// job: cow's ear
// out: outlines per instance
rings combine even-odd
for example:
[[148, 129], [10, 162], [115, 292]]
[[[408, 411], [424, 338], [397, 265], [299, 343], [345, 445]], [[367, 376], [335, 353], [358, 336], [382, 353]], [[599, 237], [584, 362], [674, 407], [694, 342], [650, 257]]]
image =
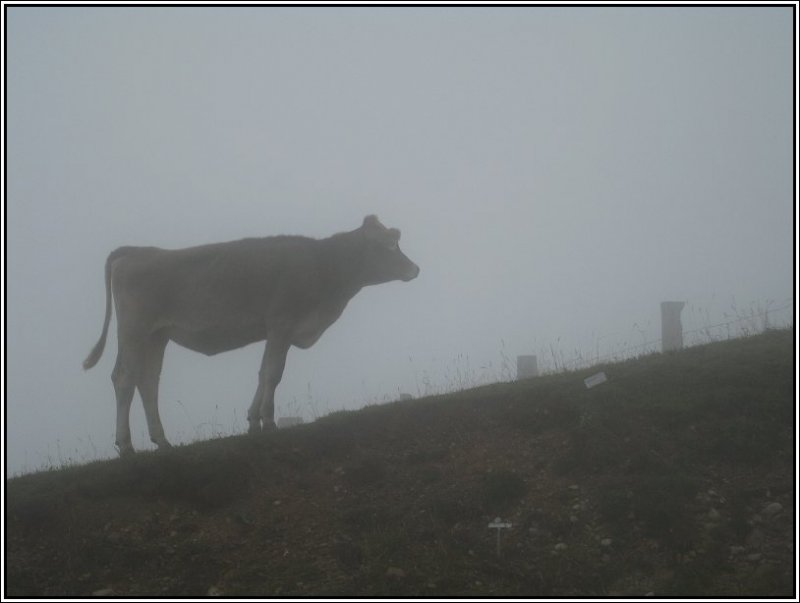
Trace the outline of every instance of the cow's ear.
[[364, 228], [371, 227], [375, 227], [381, 225], [376, 215], [367, 215], [364, 219], [362, 226]]

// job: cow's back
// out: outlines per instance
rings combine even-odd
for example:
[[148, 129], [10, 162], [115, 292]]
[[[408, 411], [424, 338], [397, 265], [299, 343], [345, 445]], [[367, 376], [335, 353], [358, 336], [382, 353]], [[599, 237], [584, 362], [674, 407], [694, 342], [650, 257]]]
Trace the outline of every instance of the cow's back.
[[112, 270], [115, 295], [119, 301], [133, 308], [148, 321], [162, 325], [178, 325], [188, 329], [204, 328], [208, 326], [241, 328], [256, 323], [263, 324], [270, 314], [280, 313], [285, 308], [296, 308], [315, 296], [315, 289], [320, 287], [317, 241], [306, 237], [278, 236], [246, 239], [172, 250], [153, 247], [126, 247], [114, 263]]

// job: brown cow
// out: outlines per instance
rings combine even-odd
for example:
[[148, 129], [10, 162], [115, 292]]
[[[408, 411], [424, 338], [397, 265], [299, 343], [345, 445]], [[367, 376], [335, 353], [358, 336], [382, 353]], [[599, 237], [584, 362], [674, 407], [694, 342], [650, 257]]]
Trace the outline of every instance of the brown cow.
[[138, 388], [144, 407], [151, 440], [161, 448], [169, 447], [158, 413], [158, 386], [165, 347], [170, 340], [195, 351], [210, 355], [266, 340], [257, 390], [247, 415], [251, 434], [274, 428], [274, 392], [281, 379], [289, 346], [309, 348], [341, 314], [348, 302], [362, 287], [397, 280], [408, 281], [416, 278], [420, 269], [399, 250], [400, 231], [384, 227], [375, 216], [367, 216], [360, 228], [319, 240], [297, 236], [279, 236], [250, 239], [172, 250], [149, 247], [121, 247], [110, 254], [105, 265], [106, 309], [102, 335], [83, 364], [85, 370], [95, 366], [104, 350], [111, 314], [112, 291], [117, 315], [118, 353], [112, 376], [117, 405], [116, 444], [121, 455], [132, 453], [129, 416], [134, 390]]

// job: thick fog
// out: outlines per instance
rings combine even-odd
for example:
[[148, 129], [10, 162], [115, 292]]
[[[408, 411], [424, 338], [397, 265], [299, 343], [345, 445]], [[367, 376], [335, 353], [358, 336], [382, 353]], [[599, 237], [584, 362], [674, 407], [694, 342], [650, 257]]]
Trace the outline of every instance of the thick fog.
[[[687, 301], [682, 323], [687, 332], [757, 315], [768, 308], [770, 324], [790, 323], [793, 310], [793, 16], [791, 8], [106, 8], [7, 8], [6, 335], [6, 461], [9, 474], [114, 456], [115, 401], [110, 376], [116, 353], [116, 316], [101, 362], [87, 373], [80, 365], [100, 334], [105, 306], [103, 268], [108, 252], [124, 244], [174, 248], [278, 233], [322, 237], [358, 227], [367, 213], [402, 231], [401, 248], [422, 270], [417, 280], [364, 288], [314, 347], [292, 350], [276, 398], [276, 416], [301, 415], [308, 421], [331, 412], [515, 377], [517, 354], [538, 354], [541, 369], [552, 370], [576, 357], [605, 358], [660, 339], [660, 301]], [[160, 405], [167, 436], [174, 444], [246, 430], [245, 413], [254, 393], [263, 344], [209, 357], [169, 344], [162, 373]], [[151, 449], [138, 393], [131, 417], [134, 447]], [[711, 334], [725, 337], [739, 322]]]

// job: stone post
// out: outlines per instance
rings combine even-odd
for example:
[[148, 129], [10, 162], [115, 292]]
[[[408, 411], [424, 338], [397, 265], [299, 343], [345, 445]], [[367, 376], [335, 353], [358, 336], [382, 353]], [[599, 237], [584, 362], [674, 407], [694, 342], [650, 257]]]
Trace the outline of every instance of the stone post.
[[538, 376], [538, 372], [537, 357], [534, 355], [521, 355], [517, 357], [517, 380], [529, 378]]

